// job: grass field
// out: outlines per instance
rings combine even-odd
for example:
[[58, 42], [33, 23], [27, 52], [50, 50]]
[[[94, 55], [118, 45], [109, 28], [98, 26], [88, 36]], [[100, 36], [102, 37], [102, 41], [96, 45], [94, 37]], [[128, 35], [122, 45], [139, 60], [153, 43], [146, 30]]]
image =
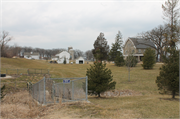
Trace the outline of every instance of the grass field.
[[[116, 90], [130, 90], [141, 95], [122, 96], [116, 97], [106, 97], [98, 98], [94, 96], [88, 96], [88, 100], [92, 103], [86, 104], [73, 104], [69, 106], [64, 107], [63, 109], [68, 110], [71, 114], [64, 115], [73, 118], [73, 117], [80, 118], [137, 118], [179, 118], [179, 96], [176, 96], [176, 99], [172, 100], [170, 95], [160, 95], [157, 86], [155, 82], [156, 78], [159, 74], [159, 69], [163, 64], [156, 64], [152, 70], [144, 70], [140, 64], [137, 64], [137, 66], [131, 70], [130, 81], [128, 81], [128, 72], [126, 67], [117, 67], [112, 64], [107, 63], [107, 67], [112, 70], [113, 78], [116, 82]], [[21, 59], [1, 58], [1, 73], [5, 73], [7, 69], [37, 68], [38, 69], [49, 69], [52, 78], [61, 77], [85, 77], [87, 68], [89, 68], [91, 64], [51, 64], [44, 60], [33, 60]], [[43, 75], [38, 75], [35, 77], [25, 77], [21, 76], [14, 79], [5, 79], [1, 80], [1, 84], [7, 82], [12, 83], [12, 88], [16, 80], [18, 86], [16, 88], [26, 88], [26, 83], [19, 84], [22, 82], [31, 81], [34, 83], [42, 79]], [[58, 113], [64, 111], [58, 108], [54, 108], [52, 116], [52, 112], [45, 115], [48, 117], [55, 116], [53, 117], [58, 118]]]

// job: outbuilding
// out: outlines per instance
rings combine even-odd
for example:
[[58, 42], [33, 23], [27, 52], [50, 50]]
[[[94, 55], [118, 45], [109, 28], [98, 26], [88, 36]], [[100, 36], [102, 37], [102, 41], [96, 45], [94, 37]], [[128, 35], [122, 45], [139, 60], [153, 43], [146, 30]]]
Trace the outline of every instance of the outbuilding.
[[83, 57], [80, 57], [76, 59], [76, 64], [84, 64], [84, 60], [85, 61]]
[[66, 51], [62, 51], [61, 53], [57, 54], [51, 58], [53, 59], [51, 60], [56, 60], [58, 64], [60, 64], [64, 63], [64, 60], [66, 60], [66, 64], [69, 64], [70, 55], [71, 54]]

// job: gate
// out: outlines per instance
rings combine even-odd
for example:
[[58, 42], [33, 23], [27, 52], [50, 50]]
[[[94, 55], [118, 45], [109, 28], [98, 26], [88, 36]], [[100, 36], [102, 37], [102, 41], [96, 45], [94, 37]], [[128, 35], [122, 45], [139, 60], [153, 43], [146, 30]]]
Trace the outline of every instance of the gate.
[[87, 101], [89, 99], [87, 98], [88, 92], [88, 77], [86, 76], [87, 77], [75, 78], [43, 78], [42, 80], [35, 84], [33, 84], [30, 92], [31, 92], [33, 98], [37, 100], [39, 103], [44, 104], [53, 103], [57, 102], [58, 103], [59, 101], [66, 102], [76, 101], [85, 100]]

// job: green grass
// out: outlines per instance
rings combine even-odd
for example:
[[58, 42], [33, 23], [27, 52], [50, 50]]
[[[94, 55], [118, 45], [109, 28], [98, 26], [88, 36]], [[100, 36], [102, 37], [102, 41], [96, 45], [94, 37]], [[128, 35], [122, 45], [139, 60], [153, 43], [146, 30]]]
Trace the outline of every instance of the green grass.
[[[130, 81], [128, 81], [128, 71], [126, 67], [117, 67], [112, 64], [107, 64], [107, 67], [112, 70], [113, 78], [116, 82], [116, 90], [132, 90], [143, 95], [138, 96], [126, 96], [102, 98], [98, 98], [93, 96], [89, 96], [88, 99], [91, 102], [90, 105], [84, 105], [86, 106], [78, 105], [70, 106], [69, 109], [72, 110], [77, 109], [80, 115], [79, 117], [107, 118], [165, 118], [179, 118], [179, 96], [176, 96], [176, 99], [174, 100], [171, 99], [171, 95], [160, 95], [155, 81], [157, 76], [159, 75], [159, 69], [162, 65], [157, 63], [152, 70], [144, 70], [140, 64], [136, 64], [138, 65], [130, 71]], [[45, 69], [49, 69], [52, 78], [71, 77], [86, 77], [86, 70], [91, 66], [88, 64], [51, 64], [46, 61], [42, 60], [30, 60], [24, 59], [18, 58], [20, 59], [1, 58], [1, 72], [5, 73], [6, 69], [15, 68], [13, 69], [22, 68], [30, 68]], [[41, 76], [31, 77], [33, 76], [25, 77], [27, 76], [22, 76], [16, 79], [17, 82], [26, 81], [31, 81], [34, 83], [38, 81], [42, 78]], [[8, 79], [6, 80], [1, 80], [1, 82], [14, 82], [14, 79]], [[27, 84], [19, 84], [19, 87], [24, 87], [22, 86]]]

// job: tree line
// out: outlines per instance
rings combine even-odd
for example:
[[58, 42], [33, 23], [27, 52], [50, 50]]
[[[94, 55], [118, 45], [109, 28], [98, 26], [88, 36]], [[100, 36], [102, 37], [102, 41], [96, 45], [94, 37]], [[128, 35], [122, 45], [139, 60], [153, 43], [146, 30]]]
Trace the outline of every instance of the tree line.
[[[27, 52], [38, 52], [40, 56], [40, 58], [51, 59], [52, 56], [54, 56], [59, 53], [63, 51], [67, 51], [67, 49], [63, 48], [46, 49], [40, 48], [25, 47], [19, 46], [17, 44], [13, 45], [8, 45], [8, 41], [9, 43], [13, 38], [14, 37], [10, 36], [9, 32], [5, 31], [3, 31], [1, 37], [0, 41], [1, 53], [1, 57], [13, 58], [11, 57], [16, 56], [24, 56], [24, 53]], [[74, 52], [74, 57], [75, 59], [81, 56], [86, 57], [87, 60], [91, 60], [93, 58], [93, 54], [92, 54], [91, 50], [86, 50], [88, 51], [84, 52], [78, 49], [75, 49]]]

